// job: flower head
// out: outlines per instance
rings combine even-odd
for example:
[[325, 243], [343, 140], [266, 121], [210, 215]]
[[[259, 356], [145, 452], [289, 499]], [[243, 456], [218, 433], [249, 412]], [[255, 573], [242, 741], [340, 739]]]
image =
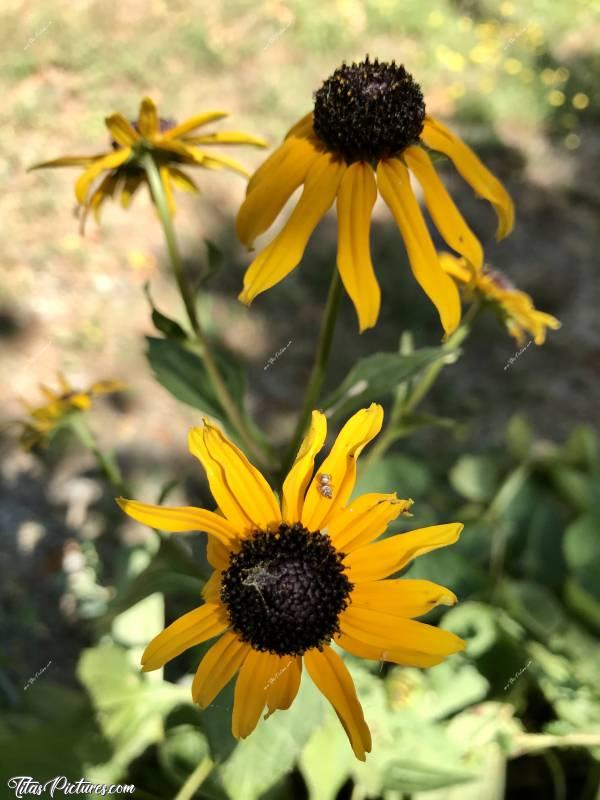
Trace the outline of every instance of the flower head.
[[18, 421], [22, 428], [20, 439], [21, 447], [27, 451], [38, 446], [43, 446], [47, 444], [49, 436], [73, 414], [88, 410], [92, 404], [92, 396], [122, 391], [126, 388], [125, 384], [114, 380], [107, 380], [95, 382], [86, 390], [80, 390], [74, 389], [63, 375], [59, 373], [58, 378], [60, 385], [60, 391], [53, 390], [40, 383], [40, 389], [47, 402], [41, 406], [35, 406], [25, 403], [28, 413], [28, 418]]
[[481, 273], [475, 274], [464, 258], [457, 258], [449, 253], [438, 253], [440, 263], [445, 272], [452, 277], [467, 295], [475, 295], [496, 308], [508, 331], [521, 347], [525, 343], [526, 333], [531, 334], [536, 345], [545, 343], [547, 329], [557, 330], [561, 327], [560, 321], [551, 315], [536, 309], [530, 296], [524, 292], [517, 289], [507, 276], [499, 270], [486, 265]]
[[180, 123], [159, 117], [154, 101], [147, 97], [142, 100], [137, 121], [131, 122], [119, 112], [106, 118], [105, 123], [111, 136], [111, 151], [90, 156], [67, 156], [36, 165], [33, 169], [50, 167], [79, 166], [86, 168], [75, 183], [75, 194], [81, 210], [81, 224], [83, 229], [88, 212], [92, 210], [98, 222], [103, 201], [120, 193], [121, 205], [126, 209], [140, 186], [148, 183], [141, 157], [146, 153], [151, 153], [158, 166], [170, 209], [174, 213], [173, 187], [197, 194], [198, 188], [194, 181], [180, 168], [184, 166], [199, 166], [210, 169], [226, 168], [247, 176], [247, 171], [237, 160], [209, 151], [212, 145], [235, 145], [244, 144], [262, 147], [267, 146], [263, 140], [241, 132], [216, 132], [197, 134], [197, 129], [227, 116], [226, 112], [214, 111], [198, 114]]
[[232, 721], [233, 736], [244, 738], [254, 730], [266, 705], [268, 715], [290, 707], [297, 693], [303, 668], [338, 713], [356, 756], [363, 761], [371, 748], [371, 737], [348, 670], [332, 644], [358, 657], [423, 667], [440, 663], [445, 657], [463, 649], [463, 641], [450, 632], [413, 620], [439, 604], [455, 604], [456, 596], [446, 588], [424, 580], [387, 579], [422, 554], [456, 541], [463, 526], [459, 522], [435, 526], [377, 540], [392, 521], [409, 510], [413, 501], [398, 499], [395, 494], [365, 494], [351, 501], [356, 475], [356, 461], [363, 448], [379, 433], [383, 418], [382, 408], [375, 404], [356, 413], [345, 425], [315, 475], [315, 458], [326, 438], [326, 418], [321, 412], [313, 412], [311, 426], [284, 484], [279, 501], [265, 479], [236, 446], [208, 422], [189, 433], [190, 450], [203, 464], [218, 510], [214, 512], [192, 507], [166, 508], [120, 498], [121, 509], [138, 521], [169, 532], [202, 531], [208, 535], [207, 557], [214, 570], [203, 591], [205, 603], [172, 623], [149, 644], [141, 658], [144, 671], [158, 669], [191, 646], [219, 637], [200, 662], [192, 686], [193, 700], [205, 709], [237, 673]]
[[453, 331], [460, 322], [460, 299], [455, 285], [439, 266], [430, 235], [410, 184], [409, 170], [423, 188], [426, 206], [437, 228], [448, 245], [480, 270], [483, 262], [482, 247], [458, 210], [437, 174], [427, 150], [436, 150], [448, 156], [477, 194], [492, 203], [498, 215], [498, 239], [508, 235], [513, 228], [514, 206], [502, 184], [489, 172], [474, 153], [444, 125], [426, 114], [422, 91], [404, 67], [367, 58], [362, 63], [340, 66], [315, 94], [314, 110], [292, 127], [285, 140], [251, 177], [236, 223], [238, 237], [248, 247], [270, 227], [294, 191], [303, 184], [303, 194], [282, 231], [260, 252], [247, 270], [240, 299], [248, 304], [259, 294], [277, 284], [299, 264], [311, 234], [332, 203], [337, 200], [338, 232], [337, 266], [346, 289], [355, 307], [361, 332], [375, 325], [379, 314], [380, 291], [371, 260], [369, 241], [371, 213], [379, 192], [389, 207], [403, 236], [414, 277], [437, 308], [446, 335]]

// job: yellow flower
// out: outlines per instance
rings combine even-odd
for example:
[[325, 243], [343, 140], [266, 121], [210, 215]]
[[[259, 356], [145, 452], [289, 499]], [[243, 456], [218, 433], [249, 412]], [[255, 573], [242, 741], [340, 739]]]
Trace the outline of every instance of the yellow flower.
[[50, 434], [74, 412], [86, 411], [92, 406], [92, 396], [123, 391], [127, 387], [119, 381], [109, 380], [96, 382], [84, 391], [73, 389], [64, 376], [59, 373], [60, 391], [55, 391], [40, 383], [40, 389], [47, 401], [45, 405], [35, 406], [25, 403], [29, 416], [19, 423], [23, 428], [20, 439], [21, 447], [27, 451], [37, 446], [46, 445]]
[[[154, 102], [146, 96], [141, 103], [137, 122], [130, 123], [120, 112], [106, 118], [105, 123], [112, 137], [112, 151], [90, 156], [67, 156], [36, 165], [31, 169], [68, 166], [81, 166], [86, 168], [75, 183], [75, 195], [82, 211], [81, 220], [82, 230], [88, 211], [93, 211], [97, 222], [104, 200], [119, 193], [122, 207], [127, 208], [139, 187], [148, 181], [140, 158], [150, 151], [157, 163], [170, 209], [174, 213], [173, 187], [197, 194], [198, 188], [195, 183], [180, 167], [185, 166], [199, 166], [210, 169], [226, 168], [248, 177], [248, 171], [234, 159], [204, 150], [209, 145], [247, 144], [262, 147], [266, 146], [264, 140], [239, 132], [228, 132], [196, 134], [198, 128], [227, 116], [227, 112], [213, 111], [196, 115], [179, 124], [172, 120], [160, 118]], [[92, 189], [93, 184], [104, 173], [104, 178]]]
[[399, 500], [395, 494], [366, 494], [352, 500], [358, 455], [382, 428], [383, 410], [376, 403], [354, 415], [343, 428], [315, 476], [315, 458], [326, 438], [326, 418], [320, 411], [313, 412], [311, 426], [283, 486], [280, 502], [262, 475], [222, 433], [205, 420], [203, 427], [190, 430], [189, 451], [202, 462], [218, 511], [189, 507], [167, 508], [119, 498], [120, 507], [134, 519], [152, 527], [173, 532], [202, 531], [208, 535], [207, 557], [214, 570], [203, 591], [204, 604], [179, 618], [150, 642], [141, 659], [144, 672], [157, 669], [191, 647], [219, 636], [200, 663], [192, 685], [193, 700], [205, 709], [237, 673], [231, 731], [236, 738], [246, 738], [254, 729], [266, 705], [268, 718], [275, 710], [290, 708], [298, 690], [303, 667], [337, 712], [357, 758], [364, 760], [372, 741], [349, 673], [332, 642], [358, 657], [428, 668], [464, 647], [463, 641], [450, 632], [412, 620], [439, 604], [455, 604], [456, 596], [446, 588], [424, 580], [384, 580], [407, 566], [416, 556], [455, 542], [464, 526], [457, 522], [416, 530], [375, 542], [391, 521], [410, 508], [412, 500]]
[[331, 205], [337, 199], [338, 235], [337, 268], [357, 313], [361, 332], [375, 325], [380, 309], [380, 291], [370, 257], [369, 234], [372, 209], [379, 192], [389, 207], [400, 229], [414, 276], [438, 310], [446, 335], [453, 331], [460, 322], [460, 299], [455, 286], [439, 266], [432, 240], [410, 185], [409, 171], [413, 173], [423, 189], [426, 207], [446, 243], [479, 269], [483, 262], [482, 248], [440, 180], [426, 148], [445, 153], [476, 193], [493, 204], [499, 219], [497, 238], [502, 238], [512, 231], [514, 214], [513, 203], [501, 183], [486, 169], [476, 155], [442, 123], [426, 115], [422, 92], [403, 65], [366, 61], [338, 68], [315, 94], [314, 112], [305, 116], [289, 131], [283, 144], [260, 166], [249, 181], [246, 198], [235, 222], [239, 239], [248, 247], [272, 224], [294, 191], [303, 183], [303, 193], [287, 224], [269, 245], [255, 258], [245, 275], [241, 300], [248, 305], [256, 296], [279, 282], [299, 264], [310, 236]]
[[545, 342], [547, 328], [555, 330], [561, 327], [560, 321], [551, 315], [536, 309], [530, 296], [516, 288], [502, 272], [486, 265], [480, 274], [475, 274], [464, 258], [457, 258], [449, 253], [438, 253], [439, 261], [446, 273], [454, 278], [467, 294], [476, 293], [482, 300], [492, 303], [498, 310], [507, 329], [520, 346], [524, 344], [526, 332], [532, 335], [536, 346]]

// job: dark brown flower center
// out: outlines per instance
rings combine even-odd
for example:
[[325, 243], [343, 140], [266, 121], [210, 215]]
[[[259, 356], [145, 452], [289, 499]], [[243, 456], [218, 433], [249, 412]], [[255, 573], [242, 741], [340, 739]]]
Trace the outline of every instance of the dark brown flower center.
[[375, 163], [384, 158], [392, 157], [418, 141], [422, 132], [425, 116], [425, 105], [420, 87], [402, 65], [375, 61], [371, 62], [368, 56], [362, 63], [344, 64], [335, 71], [315, 94], [313, 127], [316, 133], [331, 151], [340, 153], [348, 163], [363, 160]]
[[334, 548], [328, 535], [318, 532], [310, 532], [299, 524], [289, 526], [282, 523], [276, 531], [256, 531], [248, 539], [244, 540], [238, 553], [231, 556], [229, 567], [222, 574], [221, 599], [227, 610], [232, 629], [256, 650], [282, 655], [300, 655], [309, 649], [324, 646], [339, 630], [338, 620], [341, 612], [347, 607], [352, 585], [344, 573], [343, 555]]

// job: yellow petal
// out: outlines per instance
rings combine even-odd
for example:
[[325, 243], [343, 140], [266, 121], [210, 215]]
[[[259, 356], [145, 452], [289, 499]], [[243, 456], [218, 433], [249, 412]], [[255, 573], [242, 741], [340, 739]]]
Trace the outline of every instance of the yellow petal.
[[468, 284], [472, 282], [474, 277], [473, 271], [469, 267], [464, 258], [458, 258], [451, 254], [446, 252], [438, 252], [438, 259], [440, 264], [446, 273], [450, 275], [462, 284]]
[[125, 391], [129, 388], [124, 382], [116, 380], [103, 380], [92, 383], [88, 393], [95, 395], [102, 394], [107, 394]]
[[437, 665], [445, 659], [446, 655], [423, 653], [401, 648], [391, 648], [386, 644], [377, 646], [363, 642], [356, 638], [345, 633], [334, 636], [334, 641], [347, 652], [359, 658], [395, 663], [400, 665], [426, 668]]
[[372, 210], [377, 197], [377, 188], [372, 168], [364, 162], [357, 162], [348, 167], [341, 181], [337, 199], [338, 235], [337, 265], [345, 288], [354, 304], [359, 322], [360, 333], [374, 326], [377, 320], [380, 307], [381, 293], [374, 271], [371, 259], [369, 238]]
[[403, 158], [409, 168], [413, 173], [422, 187], [427, 208], [438, 230], [448, 245], [465, 258], [479, 271], [483, 264], [483, 250], [479, 241], [464, 219], [439, 177], [429, 156], [422, 147], [408, 147], [403, 154]]
[[285, 136], [286, 140], [292, 137], [303, 137], [313, 133], [313, 112], [309, 112], [293, 125], [288, 131]]
[[366, 753], [371, 751], [371, 737], [369, 729], [365, 721], [361, 706], [356, 694], [352, 679], [342, 660], [329, 646], [325, 646], [322, 651], [315, 649], [307, 651], [304, 655], [304, 663], [311, 678], [317, 687], [333, 706], [343, 726], [350, 741], [355, 756], [362, 761], [366, 761]]
[[130, 205], [133, 197], [139, 188], [146, 180], [144, 173], [140, 172], [141, 173], [136, 173], [126, 176], [120, 199], [122, 208], [127, 209]]
[[405, 166], [396, 159], [379, 162], [377, 172], [379, 191], [392, 212], [397, 223], [404, 241], [413, 273], [416, 279], [438, 310], [446, 336], [454, 331], [460, 322], [461, 312], [460, 297], [456, 286], [440, 267], [433, 244], [417, 202], [411, 189], [408, 172]]
[[[383, 421], [383, 408], [374, 402], [369, 408], [360, 410], [347, 421], [337, 438], [328, 457], [325, 459], [307, 491], [302, 513], [302, 524], [310, 531], [324, 530], [329, 519], [334, 519], [339, 510], [344, 507], [353, 491], [356, 478], [356, 461], [363, 449], [380, 432]], [[318, 474], [330, 474], [333, 493], [333, 499], [323, 497], [319, 489]]]
[[445, 154], [451, 159], [455, 167], [464, 179], [473, 189], [477, 195], [487, 200], [493, 205], [498, 218], [497, 239], [501, 239], [505, 237], [512, 231], [514, 223], [514, 206], [511, 198], [502, 184], [483, 164], [474, 151], [439, 121], [427, 116], [421, 137], [422, 141], [429, 147]]
[[329, 153], [317, 157], [311, 166], [307, 175], [302, 196], [283, 229], [252, 263], [247, 270], [244, 277], [244, 288], [240, 296], [241, 301], [248, 304], [260, 293], [270, 288], [290, 273], [300, 262], [309, 239], [318, 223], [330, 207], [336, 195], [339, 184], [346, 167], [340, 160], [335, 160]]
[[75, 192], [77, 200], [81, 205], [85, 204], [86, 198], [91, 185], [101, 172], [111, 170], [120, 166], [130, 158], [131, 152], [130, 148], [124, 147], [96, 161], [85, 170], [78, 178], [75, 185]]
[[412, 500], [399, 500], [395, 494], [387, 494], [373, 493], [363, 495], [356, 499], [347, 507], [334, 516], [328, 524], [328, 533], [337, 550], [349, 553], [371, 542], [383, 533], [391, 521], [410, 508], [412, 504]]
[[322, 447], [326, 438], [327, 428], [326, 416], [320, 411], [313, 411], [309, 430], [302, 443], [295, 461], [286, 478], [282, 490], [283, 520], [291, 524], [301, 519], [305, 493], [313, 473], [315, 457]]
[[67, 156], [36, 164], [28, 168], [28, 171], [31, 171], [43, 168], [54, 168], [66, 166], [87, 166], [105, 157], [106, 153], [99, 154], [88, 156]]
[[170, 163], [174, 161], [185, 164], [200, 166], [204, 164], [204, 155], [199, 149], [186, 144], [182, 141], [173, 141], [160, 138], [153, 143], [153, 150], [160, 156], [161, 153], [165, 154], [164, 158], [166, 158]]
[[393, 650], [397, 648], [445, 656], [464, 650], [465, 642], [453, 633], [430, 625], [383, 612], [365, 608], [361, 608], [351, 605], [340, 615], [340, 627], [342, 632], [373, 646]]
[[105, 123], [112, 137], [116, 143], [123, 147], [129, 147], [140, 139], [140, 135], [126, 118], [121, 113], [116, 113], [106, 118]]
[[250, 176], [249, 170], [239, 162], [236, 160], [226, 156], [203, 153], [202, 166], [209, 169], [228, 169], [241, 175], [247, 178]]
[[215, 537], [209, 537], [207, 548], [207, 559], [210, 565], [216, 569], [222, 571], [229, 567], [231, 554], [239, 549], [236, 543], [231, 542], [227, 545]]
[[[318, 153], [307, 140], [294, 138], [276, 152], [260, 167], [261, 177], [252, 190], [248, 192], [236, 218], [236, 230], [239, 240], [249, 249], [257, 237], [269, 228], [293, 193], [304, 180], [311, 166], [318, 157]], [[250, 180], [256, 179], [258, 170]], [[281, 157], [274, 158], [279, 153]], [[273, 166], [267, 166], [270, 161]]]
[[150, 642], [142, 656], [142, 671], [151, 671], [159, 668], [186, 650], [220, 634], [229, 626], [226, 614], [221, 605], [205, 604], [182, 616], [170, 625]]
[[350, 581], [356, 583], [382, 579], [404, 568], [415, 558], [433, 550], [456, 542], [464, 526], [460, 523], [450, 523], [420, 529], [390, 537], [380, 542], [368, 545], [353, 552], [344, 559]]
[[439, 605], [453, 606], [457, 601], [456, 595], [447, 588], [426, 580], [397, 579], [399, 580], [381, 580], [356, 584], [353, 590], [351, 598], [352, 606], [379, 610], [391, 614], [409, 618], [420, 616]]
[[269, 680], [275, 673], [279, 658], [274, 655], [250, 649], [239, 673], [235, 689], [232, 719], [232, 733], [235, 738], [245, 738], [255, 729], [265, 704]]
[[176, 167], [169, 165], [170, 178], [173, 185], [182, 190], [192, 193], [199, 193], [199, 189], [195, 182], [184, 172]]
[[160, 176], [169, 211], [172, 216], [175, 214], [176, 208], [175, 202], [172, 189], [170, 176], [169, 167], [165, 166], [160, 166], [159, 171]]
[[247, 134], [243, 132], [233, 131], [228, 131], [190, 137], [185, 137], [185, 140], [191, 144], [243, 144], [266, 148], [268, 145], [264, 139]]
[[228, 116], [228, 112], [222, 112], [217, 111], [213, 112], [207, 112], [200, 114], [194, 116], [177, 125], [169, 130], [164, 132], [162, 136], [163, 140], [170, 140], [178, 138], [210, 122], [224, 118]]
[[302, 659], [298, 656], [280, 656], [276, 672], [267, 681], [267, 690], [266, 701], [268, 709], [265, 719], [277, 710], [286, 710], [292, 705], [300, 686], [302, 670]]
[[140, 105], [138, 120], [138, 129], [142, 137], [151, 138], [159, 131], [159, 120], [156, 106], [150, 97], [144, 97]]
[[[203, 428], [195, 428], [190, 431], [190, 451], [202, 461], [206, 470], [211, 490], [221, 510], [238, 528], [248, 529], [248, 522], [251, 528], [264, 530], [273, 525], [281, 523], [281, 514], [278, 503], [272, 490], [260, 471], [253, 466], [239, 449], [216, 428], [206, 421]], [[208, 473], [211, 467], [212, 476]]]
[[207, 603], [216, 604], [220, 604], [220, 597], [221, 581], [222, 571], [215, 569], [208, 580], [207, 580], [202, 589], [202, 598]]
[[235, 633], [226, 632], [219, 639], [205, 654], [199, 665], [192, 684], [192, 699], [202, 708], [207, 708], [238, 671], [250, 651], [250, 646], [240, 641]]
[[227, 545], [238, 537], [237, 529], [227, 520], [214, 512], [194, 507], [169, 507], [147, 504], [123, 498], [118, 498], [117, 503], [125, 513], [137, 521], [150, 527], [165, 531], [176, 532], [201, 531], [215, 537], [224, 544]]
[[98, 225], [100, 222], [100, 214], [102, 206], [106, 199], [111, 198], [114, 194], [120, 181], [120, 177], [118, 173], [110, 172], [101, 181], [97, 188], [93, 191], [86, 205], [83, 207], [80, 219], [80, 232], [83, 236], [88, 215], [91, 210]]

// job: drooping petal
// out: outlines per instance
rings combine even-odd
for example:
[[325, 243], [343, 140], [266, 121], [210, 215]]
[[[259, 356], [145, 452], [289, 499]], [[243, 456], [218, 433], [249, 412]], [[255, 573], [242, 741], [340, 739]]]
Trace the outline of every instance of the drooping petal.
[[414, 276], [437, 309], [446, 335], [452, 333], [459, 324], [461, 315], [460, 297], [456, 285], [440, 267], [433, 244], [420, 209], [411, 188], [407, 169], [398, 159], [380, 162], [377, 169], [378, 185], [380, 193], [392, 212], [402, 235]]
[[404, 649], [411, 651], [445, 656], [464, 650], [465, 642], [452, 632], [437, 627], [376, 610], [350, 605], [340, 616], [340, 628], [342, 632], [358, 640], [384, 650]]
[[100, 214], [102, 206], [107, 199], [112, 198], [117, 189], [120, 179], [118, 172], [110, 172], [101, 180], [99, 184], [92, 193], [87, 203], [81, 210], [80, 225], [80, 232], [82, 236], [85, 230], [85, 226], [89, 212], [93, 212], [96, 223], [100, 224]]
[[302, 659], [298, 656], [281, 656], [277, 671], [269, 680], [266, 698], [268, 712], [265, 716], [265, 720], [277, 710], [286, 710], [292, 705], [300, 686], [302, 670]]
[[324, 646], [322, 652], [316, 649], [308, 650], [304, 655], [304, 663], [311, 678], [317, 687], [333, 706], [344, 728], [349, 739], [354, 753], [359, 760], [365, 761], [367, 752], [371, 751], [371, 737], [369, 729], [364, 719], [362, 708], [358, 699], [351, 676], [342, 660], [329, 646]]
[[283, 520], [291, 524], [301, 519], [305, 493], [312, 476], [316, 454], [320, 451], [325, 441], [327, 430], [327, 423], [325, 415], [318, 411], [313, 411], [309, 430], [302, 443], [295, 461], [284, 482], [282, 490], [282, 496]]
[[115, 142], [122, 147], [129, 147], [140, 139], [140, 135], [126, 118], [121, 113], [116, 113], [104, 119], [106, 126]]
[[215, 537], [209, 537], [207, 548], [207, 559], [210, 565], [214, 568], [221, 571], [226, 569], [229, 565], [232, 552], [237, 552], [238, 548], [237, 544], [231, 543], [227, 546], [220, 540]]
[[294, 124], [288, 131], [285, 136], [285, 140], [286, 140], [292, 137], [303, 137], [313, 133], [313, 112], [309, 112]]
[[268, 144], [264, 139], [241, 132], [235, 131], [227, 131], [195, 136], [191, 136], [185, 137], [185, 141], [191, 144], [197, 144], [201, 145], [210, 144], [243, 144], [266, 148]]
[[449, 523], [416, 530], [390, 537], [380, 542], [373, 543], [352, 552], [345, 559], [348, 577], [354, 583], [383, 579], [407, 566], [413, 559], [430, 551], [456, 542], [464, 526], [460, 523]]
[[271, 654], [250, 649], [241, 667], [236, 684], [234, 698], [234, 705], [232, 719], [232, 733], [235, 738], [246, 738], [255, 728], [266, 702], [266, 696], [270, 680], [276, 672], [280, 657]]
[[169, 161], [179, 161], [180, 163], [198, 166], [202, 166], [204, 162], [204, 154], [199, 149], [186, 144], [182, 141], [175, 141], [158, 138], [153, 145], [153, 151], [159, 153], [162, 151], [170, 156], [176, 156], [176, 159], [170, 158]]
[[487, 200], [493, 205], [498, 218], [497, 239], [501, 239], [507, 236], [512, 231], [514, 224], [514, 205], [508, 193], [502, 184], [484, 165], [471, 148], [439, 121], [430, 117], [426, 117], [421, 139], [429, 147], [445, 154], [451, 159], [456, 169], [477, 194]]
[[213, 604], [219, 604], [220, 600], [221, 578], [222, 574], [221, 570], [215, 569], [208, 580], [207, 580], [202, 589], [202, 596], [205, 602]]
[[347, 507], [334, 516], [328, 524], [328, 533], [337, 550], [349, 553], [370, 543], [385, 531], [389, 523], [411, 507], [413, 500], [399, 500], [395, 494], [387, 494], [374, 493], [363, 495], [356, 499]]
[[[353, 490], [356, 478], [356, 461], [363, 449], [380, 432], [383, 421], [383, 408], [374, 402], [369, 408], [360, 410], [346, 422], [332, 447], [329, 456], [325, 459], [307, 491], [302, 513], [302, 524], [310, 531], [322, 530], [326, 527], [329, 519], [334, 519], [337, 512], [344, 507]], [[331, 485], [333, 489], [333, 498], [324, 498], [319, 489], [319, 474], [331, 474]]]
[[122, 208], [127, 209], [130, 205], [133, 198], [138, 189], [145, 181], [145, 176], [143, 172], [139, 172], [126, 176], [120, 198]]
[[382, 580], [360, 583], [355, 586], [352, 592], [352, 606], [366, 608], [408, 618], [419, 617], [439, 605], [453, 606], [457, 601], [456, 595], [447, 588], [427, 580], [399, 579], [395, 580]]
[[223, 517], [213, 512], [194, 507], [169, 507], [147, 504], [119, 497], [116, 501], [123, 511], [137, 521], [150, 527], [165, 531], [176, 532], [203, 531], [216, 538], [226, 546], [239, 535], [233, 524]]
[[202, 166], [208, 169], [213, 169], [217, 170], [222, 169], [228, 169], [241, 175], [246, 178], [250, 177], [250, 172], [246, 167], [236, 160], [227, 156], [203, 153]]
[[[190, 451], [202, 461], [205, 467], [213, 495], [224, 514], [236, 525], [241, 515], [250, 521], [252, 527], [264, 530], [273, 525], [281, 522], [281, 514], [277, 500], [270, 486], [262, 475], [236, 446], [215, 427], [206, 420], [203, 428], [195, 428], [190, 431]], [[210, 478], [206, 455], [219, 467], [220, 478], [216, 480]], [[234, 519], [230, 515], [228, 509], [234, 507]], [[197, 445], [201, 438], [203, 445]], [[222, 497], [226, 503], [224, 507]]]
[[464, 258], [458, 258], [447, 252], [438, 252], [438, 259], [445, 272], [458, 280], [462, 284], [467, 284], [473, 281], [474, 276], [473, 272], [469, 267]]
[[360, 333], [376, 324], [380, 308], [381, 294], [371, 260], [369, 237], [372, 211], [377, 197], [377, 188], [372, 168], [364, 162], [354, 162], [346, 171], [341, 181], [337, 199], [338, 235], [337, 265], [345, 288], [354, 304], [358, 318]]
[[379, 661], [385, 661], [402, 665], [423, 668], [431, 667], [440, 663], [445, 659], [446, 655], [423, 653], [406, 649], [377, 646], [366, 643], [346, 633], [342, 633], [334, 637], [335, 642], [347, 652], [360, 658]]
[[159, 166], [159, 173], [160, 177], [170, 214], [173, 216], [175, 214], [176, 208], [171, 182], [170, 173], [170, 168], [167, 166]]
[[131, 148], [125, 147], [107, 155], [91, 164], [78, 178], [75, 185], [75, 194], [78, 201], [81, 205], [85, 204], [86, 198], [92, 183], [102, 172], [115, 169], [123, 164], [130, 158], [131, 152]]
[[169, 171], [172, 184], [181, 190], [196, 194], [200, 192], [198, 187], [191, 177], [181, 170], [169, 164]]
[[162, 140], [170, 140], [179, 138], [208, 123], [214, 121], [224, 118], [228, 116], [228, 112], [213, 111], [215, 112], [207, 112], [193, 116], [163, 133]]
[[148, 97], [144, 97], [140, 105], [137, 125], [141, 136], [150, 139], [155, 136], [159, 129], [159, 121], [157, 109], [152, 99]]
[[226, 630], [229, 624], [226, 614], [222, 606], [205, 603], [203, 606], [199, 607], [177, 619], [150, 642], [142, 656], [142, 671], [151, 671], [159, 668], [186, 650], [216, 636]]
[[28, 168], [28, 171], [31, 171], [43, 168], [55, 168], [67, 166], [88, 166], [93, 163], [104, 158], [108, 154], [104, 153], [88, 156], [69, 156], [61, 157], [48, 161], [36, 164]]
[[[275, 153], [258, 169], [262, 171], [262, 176], [252, 191], [248, 192], [236, 218], [236, 230], [239, 240], [248, 248], [252, 247], [254, 240], [269, 228], [293, 193], [303, 182], [311, 166], [319, 155], [308, 140], [294, 138], [276, 152], [282, 155], [275, 159]], [[271, 159], [273, 166], [266, 166]], [[256, 172], [251, 181], [257, 176]]]
[[403, 154], [403, 158], [409, 169], [416, 177], [423, 190], [427, 208], [438, 230], [448, 245], [471, 263], [476, 270], [480, 271], [483, 264], [483, 249], [478, 239], [468, 225], [439, 177], [429, 156], [423, 148], [414, 146], [406, 149]]
[[192, 685], [192, 699], [202, 708], [207, 708], [238, 671], [250, 651], [250, 645], [240, 641], [236, 634], [232, 632], [226, 632], [219, 639], [205, 654], [198, 667]]
[[300, 262], [309, 239], [315, 228], [332, 204], [337, 192], [339, 183], [346, 168], [344, 164], [329, 154], [317, 156], [306, 177], [302, 196], [283, 229], [267, 247], [259, 254], [246, 271], [244, 278], [244, 288], [239, 298], [243, 302], [249, 305], [257, 295], [273, 286], [289, 274]]

